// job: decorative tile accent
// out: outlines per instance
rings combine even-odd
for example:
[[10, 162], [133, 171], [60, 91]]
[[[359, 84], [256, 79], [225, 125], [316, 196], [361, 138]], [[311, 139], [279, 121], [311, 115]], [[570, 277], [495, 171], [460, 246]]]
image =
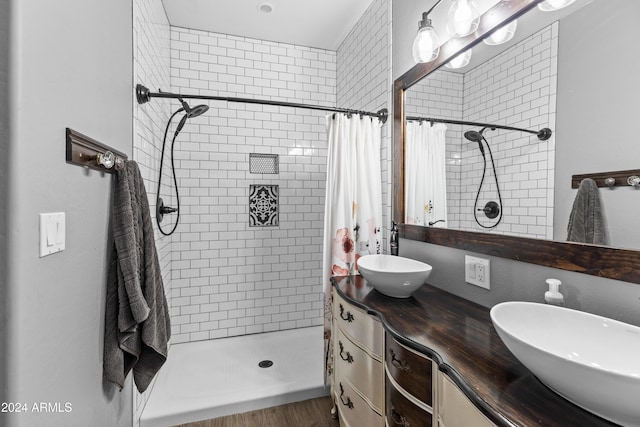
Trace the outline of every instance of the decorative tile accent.
[[249, 202], [249, 227], [266, 227], [279, 225], [278, 208], [278, 199], [279, 185], [250, 185]]
[[249, 153], [249, 167], [250, 173], [255, 174], [279, 174], [279, 156], [276, 154], [271, 154]]

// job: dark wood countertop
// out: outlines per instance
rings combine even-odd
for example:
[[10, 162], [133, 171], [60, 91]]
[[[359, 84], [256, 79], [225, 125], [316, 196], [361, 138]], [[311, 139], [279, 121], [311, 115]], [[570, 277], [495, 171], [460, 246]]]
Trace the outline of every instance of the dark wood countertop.
[[499, 426], [542, 426], [569, 427], [612, 426], [616, 425], [576, 406], [549, 389], [515, 358], [499, 338], [490, 318], [489, 309], [429, 285], [424, 285], [408, 299], [398, 299], [385, 296], [376, 291], [360, 276], [334, 277], [334, 286], [339, 294], [355, 305], [379, 317], [386, 330], [400, 342], [430, 357], [438, 363], [439, 369], [449, 375], [454, 381], [486, 416]]

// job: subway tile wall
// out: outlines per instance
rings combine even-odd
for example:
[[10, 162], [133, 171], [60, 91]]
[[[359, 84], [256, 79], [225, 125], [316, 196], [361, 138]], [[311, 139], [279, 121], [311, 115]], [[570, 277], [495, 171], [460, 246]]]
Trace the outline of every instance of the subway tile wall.
[[[170, 27], [160, 0], [135, 0], [133, 4], [134, 70], [133, 84], [140, 83], [150, 88], [161, 88], [168, 89], [170, 85]], [[155, 204], [160, 157], [164, 128], [170, 113], [170, 106], [168, 100], [154, 99], [149, 103], [140, 105], [133, 99], [134, 128], [133, 157], [139, 166], [147, 192], [153, 221], [155, 222]], [[164, 237], [156, 230], [156, 243], [166, 293], [170, 305], [171, 276], [171, 238]], [[134, 386], [134, 416], [133, 425], [137, 426], [144, 406], [153, 388], [154, 382], [143, 394], [139, 394]], [[163, 185], [161, 193], [168, 202], [172, 202], [168, 186]], [[169, 182], [165, 176], [165, 183]]]
[[[465, 120], [504, 124], [522, 128], [536, 130], [547, 127], [555, 130], [555, 115], [557, 71], [558, 26], [556, 22], [519, 43], [498, 56], [465, 74], [464, 113]], [[484, 134], [494, 154], [503, 202], [504, 216], [496, 231], [502, 234], [549, 239], [553, 239], [553, 218], [555, 137], [543, 142], [534, 135], [517, 131], [487, 130]], [[478, 229], [472, 214], [473, 205], [481, 173], [481, 157], [476, 154], [478, 150], [472, 143], [462, 152], [461, 193], [461, 227], [465, 229]], [[480, 195], [478, 206], [483, 207], [488, 200], [497, 200], [492, 171], [488, 167], [485, 182], [489, 184]], [[481, 223], [487, 225], [493, 222], [482, 215]]]
[[[173, 240], [172, 298], [173, 343], [184, 342], [318, 325], [322, 324], [322, 241], [327, 147], [325, 123], [325, 112], [284, 107], [210, 101], [207, 113], [188, 122], [177, 139], [175, 151], [181, 206], [180, 224]], [[289, 102], [336, 106], [336, 53], [325, 50], [172, 27], [171, 32], [171, 90], [178, 92], [276, 100]], [[279, 185], [279, 225], [272, 227], [249, 227], [249, 186], [254, 184]], [[279, 154], [279, 174], [250, 174], [249, 169], [249, 153]]]
[[[555, 105], [557, 73], [557, 22], [479, 66], [463, 74], [440, 70], [426, 78], [407, 92], [407, 115], [430, 116], [500, 124], [537, 130], [544, 127], [555, 128]], [[547, 141], [539, 141], [535, 135], [513, 131], [487, 130], [484, 134], [493, 152], [504, 208], [502, 221], [493, 231], [503, 234], [550, 239], [553, 234], [553, 174], [555, 150], [554, 137]], [[463, 139], [464, 131], [477, 128], [447, 125], [447, 172], [450, 227], [467, 230], [489, 231], [478, 226], [473, 217], [475, 199], [483, 169], [483, 160], [476, 144]], [[487, 173], [477, 207], [483, 207], [488, 200], [498, 200], [490, 158], [487, 151]], [[479, 221], [487, 226], [495, 222], [479, 214]]]
[[[339, 47], [337, 53], [337, 106], [374, 112], [384, 108], [390, 111], [392, 91], [391, 60], [391, 0], [374, 0]], [[383, 248], [387, 248], [388, 228], [391, 224], [392, 158], [391, 138], [393, 122], [391, 115], [386, 124], [382, 126], [381, 153], [383, 215]]]

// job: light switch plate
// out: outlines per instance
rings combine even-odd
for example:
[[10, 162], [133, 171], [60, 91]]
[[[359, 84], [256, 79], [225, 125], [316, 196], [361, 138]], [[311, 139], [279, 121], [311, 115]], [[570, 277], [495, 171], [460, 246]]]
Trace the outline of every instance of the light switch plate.
[[488, 259], [481, 258], [465, 255], [465, 282], [487, 289], [490, 289], [490, 264]]
[[65, 214], [64, 212], [58, 212], [56, 213], [46, 213], [40, 214], [40, 257], [63, 251], [65, 248], [66, 239]]

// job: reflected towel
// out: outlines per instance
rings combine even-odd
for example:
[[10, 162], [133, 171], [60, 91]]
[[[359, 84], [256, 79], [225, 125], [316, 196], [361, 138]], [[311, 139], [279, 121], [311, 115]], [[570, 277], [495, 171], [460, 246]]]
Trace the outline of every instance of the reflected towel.
[[601, 244], [607, 244], [607, 240], [604, 219], [600, 201], [599, 190], [595, 181], [588, 178], [581, 181], [576, 196], [569, 219], [567, 241], [584, 243]]
[[107, 282], [103, 368], [103, 375], [106, 380], [117, 384], [122, 388], [127, 375], [132, 368], [136, 386], [140, 392], [144, 392], [157, 372], [166, 360], [170, 329], [170, 320], [155, 242], [146, 190], [136, 162], [127, 160], [123, 169], [116, 173], [113, 196], [112, 213], [114, 243]]

